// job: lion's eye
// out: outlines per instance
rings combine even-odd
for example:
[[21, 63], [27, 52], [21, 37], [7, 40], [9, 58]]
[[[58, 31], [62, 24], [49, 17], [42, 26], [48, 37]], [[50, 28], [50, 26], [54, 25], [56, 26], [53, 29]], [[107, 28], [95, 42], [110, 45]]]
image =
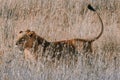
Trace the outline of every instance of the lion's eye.
[[24, 41], [24, 39], [21, 40]]

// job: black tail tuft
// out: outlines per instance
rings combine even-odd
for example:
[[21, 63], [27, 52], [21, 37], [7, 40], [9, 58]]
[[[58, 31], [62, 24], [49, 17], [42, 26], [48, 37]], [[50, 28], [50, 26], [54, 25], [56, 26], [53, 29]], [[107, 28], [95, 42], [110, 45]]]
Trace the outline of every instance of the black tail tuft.
[[89, 9], [93, 11], [96, 11], [89, 3], [88, 8]]

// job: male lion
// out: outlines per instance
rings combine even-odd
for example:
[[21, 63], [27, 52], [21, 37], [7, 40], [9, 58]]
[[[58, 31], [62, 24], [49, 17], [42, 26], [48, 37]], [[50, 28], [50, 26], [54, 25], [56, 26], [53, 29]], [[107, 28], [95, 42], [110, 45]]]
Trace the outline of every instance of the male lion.
[[16, 45], [21, 49], [19, 50], [23, 50], [25, 54], [25, 58], [29, 56], [29, 57], [37, 59], [37, 55], [36, 52], [38, 49], [38, 47], [39, 45], [43, 47], [43, 52], [45, 52], [47, 48], [52, 47], [51, 49], [53, 50], [53, 53], [52, 57], [55, 57], [57, 55], [58, 58], [60, 58], [61, 54], [54, 54], [56, 52], [60, 52], [64, 50], [65, 49], [66, 49], [73, 53], [73, 55], [76, 50], [81, 51], [88, 52], [92, 52], [92, 44], [95, 40], [100, 39], [98, 38], [102, 35], [103, 31], [103, 23], [101, 18], [94, 8], [90, 5], [88, 5], [88, 9], [90, 9], [90, 10], [95, 12], [98, 16], [99, 19], [101, 23], [101, 30], [98, 36], [93, 39], [77, 39], [79, 38], [69, 40], [65, 40], [53, 42], [50, 42], [43, 38], [38, 35], [33, 31], [28, 30], [24, 31], [20, 31], [18, 41], [17, 39]]

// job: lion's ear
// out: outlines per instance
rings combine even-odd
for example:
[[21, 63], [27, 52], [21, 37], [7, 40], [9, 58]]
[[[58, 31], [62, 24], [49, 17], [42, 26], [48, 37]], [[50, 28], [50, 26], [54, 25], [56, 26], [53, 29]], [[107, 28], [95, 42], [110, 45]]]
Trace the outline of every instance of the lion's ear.
[[36, 34], [34, 33], [36, 32], [32, 31], [28, 33], [28, 36], [32, 37]]
[[24, 32], [22, 31], [18, 32], [20, 33]]
[[29, 33], [31, 31], [28, 29], [24, 32]]

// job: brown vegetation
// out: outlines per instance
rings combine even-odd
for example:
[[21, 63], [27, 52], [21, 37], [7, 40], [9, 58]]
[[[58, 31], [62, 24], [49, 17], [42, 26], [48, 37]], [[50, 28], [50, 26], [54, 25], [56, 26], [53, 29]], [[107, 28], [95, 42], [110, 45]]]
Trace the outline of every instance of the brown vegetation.
[[[120, 53], [119, 55], [120, 49], [120, 40], [119, 42], [120, 36], [120, 14], [120, 1], [118, 0], [84, 0], [0, 0], [0, 51], [4, 52], [4, 54], [0, 56], [0, 61], [3, 61], [0, 65], [0, 79], [3, 80], [7, 79], [12, 80], [20, 79], [21, 80], [31, 80], [29, 79], [36, 80], [58, 80], [56, 79], [65, 80], [74, 80], [72, 79], [79, 80], [83, 80], [87, 79], [92, 80], [98, 80], [96, 79], [103, 80], [101, 79], [108, 80], [118, 80], [120, 79], [119, 74], [120, 70]], [[19, 52], [19, 50], [13, 46], [15, 46], [16, 36], [19, 31], [29, 29], [34, 31], [46, 39], [53, 42], [55, 41], [62, 40], [66, 40], [74, 38], [85, 38], [83, 39], [95, 37], [98, 30], [99, 31], [100, 24], [96, 14], [90, 12], [87, 8], [88, 3], [93, 5], [98, 12], [99, 10], [99, 13], [103, 21], [105, 27], [103, 35], [93, 44], [93, 49], [94, 53], [88, 54], [90, 53], [80, 54], [78, 58], [78, 61], [75, 66], [75, 64], [71, 62], [72, 66], [72, 67], [65, 66], [64, 61], [62, 62], [56, 68], [52, 65], [58, 65], [56, 64], [49, 63], [45, 65], [45, 59], [36, 63], [32, 63], [28, 61], [25, 61], [24, 58], [23, 52]], [[42, 49], [38, 52], [42, 53]]]

